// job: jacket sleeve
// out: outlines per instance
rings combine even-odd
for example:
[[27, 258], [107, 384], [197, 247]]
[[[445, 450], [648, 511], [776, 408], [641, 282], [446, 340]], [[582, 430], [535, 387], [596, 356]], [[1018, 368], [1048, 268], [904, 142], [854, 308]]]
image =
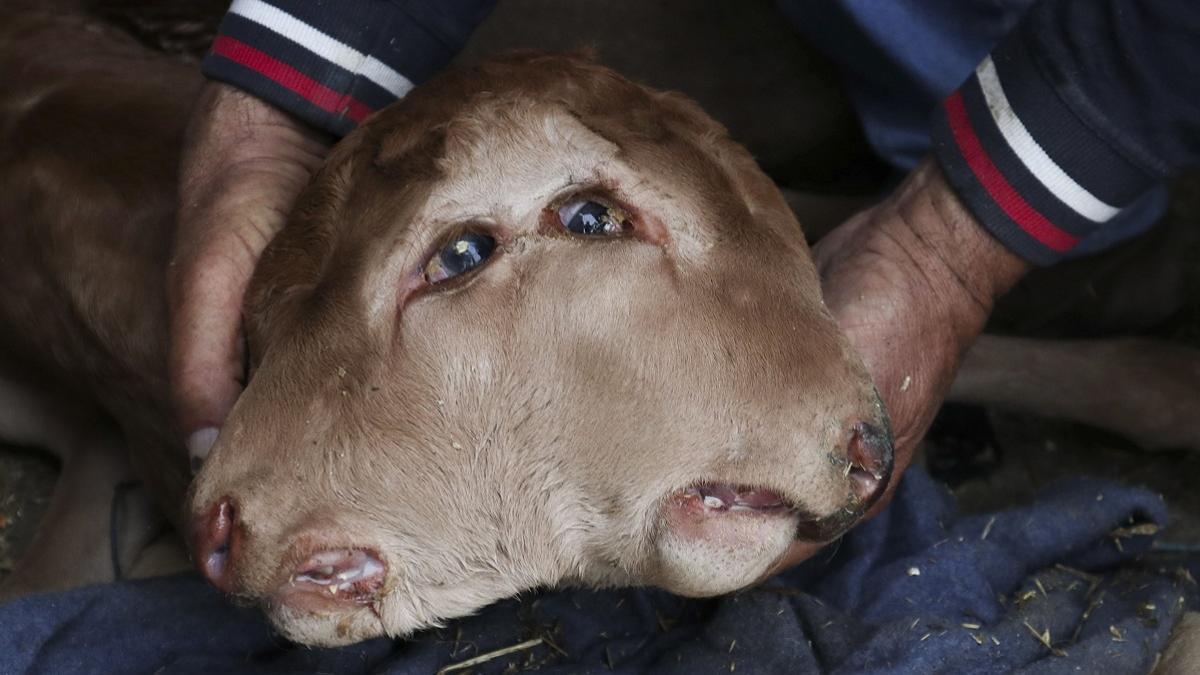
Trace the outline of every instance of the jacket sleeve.
[[475, 27], [485, 18], [496, 0], [234, 0], [221, 24], [216, 39], [202, 63], [202, 72], [209, 78], [231, 84], [296, 115], [312, 125], [340, 136], [348, 133], [369, 114], [399, 98], [447, 64], [464, 45]]
[[1195, 0], [1042, 0], [977, 68], [965, 83], [945, 100], [934, 119], [934, 151], [951, 184], [984, 226], [1016, 253], [1034, 264], [1053, 264], [1150, 187], [1200, 163], [1200, 3]]

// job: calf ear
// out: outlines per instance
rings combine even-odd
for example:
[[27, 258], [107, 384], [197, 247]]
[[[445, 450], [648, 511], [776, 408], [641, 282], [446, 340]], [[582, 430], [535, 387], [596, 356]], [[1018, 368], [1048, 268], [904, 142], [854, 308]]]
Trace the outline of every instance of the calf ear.
[[372, 161], [372, 167], [397, 185], [405, 186], [421, 181], [435, 180], [441, 174], [437, 164], [438, 160], [446, 155], [446, 147], [448, 132], [446, 123], [430, 128], [414, 128], [410, 124], [397, 129], [390, 130], [379, 143], [379, 147]]
[[252, 360], [269, 338], [270, 326], [276, 325], [290, 298], [300, 291], [314, 287], [318, 282], [343, 228], [339, 217], [345, 206], [362, 153], [363, 134], [355, 132], [335, 145], [322, 167], [299, 195], [284, 226], [272, 239], [261, 256], [247, 289], [243, 309], [247, 339]]

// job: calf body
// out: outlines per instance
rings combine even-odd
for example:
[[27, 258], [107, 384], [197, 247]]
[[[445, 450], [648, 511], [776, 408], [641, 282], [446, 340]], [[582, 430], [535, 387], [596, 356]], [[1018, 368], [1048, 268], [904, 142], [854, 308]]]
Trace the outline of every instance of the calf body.
[[[165, 364], [166, 310], [163, 282], [171, 244], [176, 168], [188, 106], [201, 84], [190, 67], [147, 54], [143, 48], [102, 25], [69, 16], [52, 17], [34, 11], [6, 14], [0, 33], [0, 76], [6, 84], [0, 111], [0, 315], [0, 371], [9, 385], [44, 392], [70, 420], [106, 419], [129, 435], [129, 449], [161, 504], [177, 503], [189, 483], [186, 463], [179, 457], [168, 411]], [[53, 43], [78, 45], [77, 52], [47, 49]]]
[[[166, 409], [164, 279], [173, 222], [174, 165], [197, 75], [96, 27], [26, 12], [5, 26], [0, 58], [5, 82], [0, 233], [4, 254], [0, 300], [5, 381], [58, 396], [120, 434], [140, 478], [174, 520], [189, 532], [197, 565], [220, 589], [262, 605], [282, 632], [305, 643], [334, 644], [423, 628], [532, 587], [560, 584], [656, 584], [691, 596], [728, 592], [759, 580], [800, 540], [815, 547], [850, 528], [882, 490], [892, 467], [886, 420], [866, 373], [827, 313], [799, 226], [779, 193], [746, 152], [688, 100], [639, 87], [586, 60], [570, 57], [515, 56], [440, 77], [374, 118], [338, 146], [266, 253], [250, 287], [246, 310], [251, 379], [203, 468], [189, 487], [185, 457]], [[73, 42], [80, 50], [56, 64], [37, 45]]]
[[[167, 333], [163, 281], [171, 245], [176, 166], [189, 104], [201, 83], [190, 67], [151, 55], [116, 30], [69, 14], [14, 8], [9, 5], [0, 28], [0, 78], [6, 83], [0, 113], [0, 245], [0, 381], [5, 405], [0, 406], [0, 434], [5, 440], [49, 449], [63, 460], [63, 473], [45, 526], [29, 553], [0, 590], [0, 597], [112, 579], [113, 569], [108, 551], [109, 507], [115, 486], [136, 479], [132, 466], [138, 466], [143, 488], [134, 493], [137, 506], [124, 512], [143, 516], [123, 524], [136, 535], [120, 543], [118, 561], [130, 570], [136, 549], [159, 528], [151, 501], [163, 506], [177, 522], [189, 477], [168, 412], [165, 361]], [[73, 45], [71, 50], [48, 49], [47, 45]]]

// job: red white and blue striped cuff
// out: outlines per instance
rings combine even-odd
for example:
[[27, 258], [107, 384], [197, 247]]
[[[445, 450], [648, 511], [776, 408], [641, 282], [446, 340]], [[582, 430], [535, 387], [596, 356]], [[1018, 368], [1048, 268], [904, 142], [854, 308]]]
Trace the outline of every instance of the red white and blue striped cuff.
[[418, 82], [432, 75], [453, 57], [458, 47], [414, 16], [391, 3], [368, 0], [340, 0], [335, 3], [285, 2], [281, 0], [234, 0], [201, 67], [207, 77], [229, 83], [290, 112], [314, 126], [343, 136], [370, 114], [407, 93]]
[[1154, 178], [1131, 163], [1074, 111], [1070, 92], [1053, 86], [1041, 73], [1029, 55], [1014, 41], [1002, 45], [979, 65], [967, 82], [945, 100], [935, 119], [933, 137], [935, 153], [951, 185], [982, 224], [1005, 245], [1032, 264], [1047, 265], [1058, 261], [1084, 238], [1103, 226], [1153, 184]]

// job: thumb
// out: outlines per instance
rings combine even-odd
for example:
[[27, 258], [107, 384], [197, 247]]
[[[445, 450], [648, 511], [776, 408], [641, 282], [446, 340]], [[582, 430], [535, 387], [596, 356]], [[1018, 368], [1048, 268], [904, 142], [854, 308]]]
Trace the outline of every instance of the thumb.
[[171, 285], [178, 300], [172, 303], [169, 371], [172, 375], [170, 391], [176, 418], [184, 435], [193, 469], [197, 469], [207, 456], [223, 423], [241, 392], [244, 384], [244, 338], [241, 327], [242, 300], [253, 268], [253, 260], [237, 261], [227, 257], [210, 255], [193, 260], [179, 268], [173, 265]]

